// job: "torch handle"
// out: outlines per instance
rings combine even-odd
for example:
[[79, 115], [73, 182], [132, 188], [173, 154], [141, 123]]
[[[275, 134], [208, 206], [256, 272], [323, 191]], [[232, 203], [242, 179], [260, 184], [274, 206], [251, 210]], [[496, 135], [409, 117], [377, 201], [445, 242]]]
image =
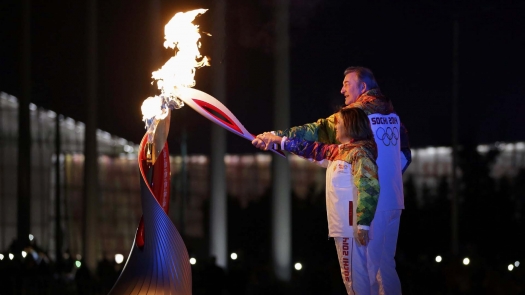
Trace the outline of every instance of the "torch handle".
[[[246, 129], [229, 109], [218, 100], [212, 96], [204, 92], [191, 88], [182, 88], [178, 90], [177, 95], [183, 102], [214, 123], [233, 133], [238, 135], [251, 141], [256, 137], [246, 130]], [[269, 149], [273, 152], [285, 158], [287, 157], [281, 150]]]

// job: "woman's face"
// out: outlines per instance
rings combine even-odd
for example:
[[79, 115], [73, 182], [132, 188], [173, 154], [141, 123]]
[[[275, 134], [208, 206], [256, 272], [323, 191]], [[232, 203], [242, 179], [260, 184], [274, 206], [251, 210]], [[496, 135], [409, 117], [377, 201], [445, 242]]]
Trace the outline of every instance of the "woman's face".
[[341, 143], [346, 143], [350, 142], [350, 138], [346, 129], [345, 129], [343, 121], [339, 113], [335, 115], [336, 133], [336, 140], [337, 140]]

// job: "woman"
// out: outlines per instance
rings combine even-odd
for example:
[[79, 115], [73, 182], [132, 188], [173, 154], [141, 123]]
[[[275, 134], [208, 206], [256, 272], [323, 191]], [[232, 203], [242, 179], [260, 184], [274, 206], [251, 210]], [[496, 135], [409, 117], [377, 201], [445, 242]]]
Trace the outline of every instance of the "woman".
[[265, 133], [256, 139], [264, 141], [267, 149], [272, 144], [280, 144], [282, 149], [315, 162], [327, 169], [326, 176], [326, 202], [329, 236], [334, 238], [344, 284], [348, 294], [369, 294], [370, 290], [366, 259], [366, 248], [371, 237], [369, 233], [371, 223], [374, 217], [379, 195], [379, 189], [378, 172], [376, 163], [377, 155], [377, 147], [374, 140], [368, 117], [363, 110], [356, 108], [346, 108], [338, 112], [335, 117], [336, 131], [336, 138], [341, 144], [326, 144], [277, 136], [270, 133]]

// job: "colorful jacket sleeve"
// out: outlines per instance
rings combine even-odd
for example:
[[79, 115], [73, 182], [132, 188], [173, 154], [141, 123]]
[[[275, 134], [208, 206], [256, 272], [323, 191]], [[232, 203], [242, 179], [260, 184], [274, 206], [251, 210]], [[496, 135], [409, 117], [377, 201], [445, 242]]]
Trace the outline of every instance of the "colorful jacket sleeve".
[[380, 190], [377, 165], [364, 151], [357, 151], [351, 160], [353, 180], [354, 184], [357, 188], [358, 198], [356, 212], [358, 225], [363, 225], [370, 226], [371, 223], [374, 217], [378, 202], [379, 194]]
[[336, 145], [322, 144], [324, 143], [305, 140], [298, 138], [288, 138], [284, 143], [284, 149], [299, 156], [304, 158], [309, 159], [320, 162], [332, 158], [338, 151], [338, 146]]
[[310, 141], [316, 141], [327, 144], [340, 144], [335, 138], [335, 132], [334, 113], [326, 119], [320, 119], [315, 122], [306, 124], [305, 125], [288, 128], [289, 129], [275, 131], [276, 135], [283, 137], [293, 138]]

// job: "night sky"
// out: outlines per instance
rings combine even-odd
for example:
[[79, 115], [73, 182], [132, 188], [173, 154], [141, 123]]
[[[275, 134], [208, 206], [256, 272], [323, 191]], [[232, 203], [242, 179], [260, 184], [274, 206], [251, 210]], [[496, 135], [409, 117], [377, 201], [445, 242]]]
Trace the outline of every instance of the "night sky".
[[[306, 123], [331, 114], [344, 100], [340, 92], [344, 68], [353, 65], [367, 66], [373, 70], [383, 92], [393, 100], [395, 108], [409, 132], [412, 147], [451, 145], [452, 60], [453, 15], [457, 13], [460, 27], [459, 44], [459, 140], [461, 144], [525, 140], [525, 132], [522, 127], [525, 123], [525, 58], [525, 2], [510, 4], [492, 1], [421, 1], [426, 4], [411, 1], [395, 4], [390, 1], [348, 1], [292, 0], [290, 9], [291, 109], [291, 125]], [[163, 27], [176, 12], [199, 8], [213, 8], [212, 1], [162, 1], [161, 19], [156, 37], [151, 32], [147, 1], [99, 1], [99, 115], [99, 128], [137, 143], [145, 132], [139, 108], [145, 98], [158, 94], [155, 86], [151, 85], [151, 72], [158, 69], [174, 53], [163, 48]], [[86, 5], [75, 1], [32, 1], [32, 103], [85, 122], [86, 64]], [[227, 20], [227, 47], [225, 56], [212, 58], [211, 64], [225, 62], [227, 69], [227, 106], [251, 133], [257, 133], [273, 129], [273, 31], [272, 0], [251, 1], [229, 0]], [[20, 3], [10, 0], [1, 2], [0, 90], [16, 96], [20, 94]], [[173, 113], [169, 140], [171, 153], [178, 153], [182, 129], [188, 130], [188, 153], [209, 153], [210, 123], [187, 106]], [[251, 153], [256, 151], [248, 141], [229, 133], [227, 153]], [[211, 68], [204, 68], [197, 71], [195, 88], [211, 93]], [[196, 21], [204, 32], [212, 31], [212, 12], [208, 11]], [[203, 36], [201, 53], [211, 55], [214, 37]], [[152, 60], [150, 51], [156, 45], [161, 55], [156, 64]]]

